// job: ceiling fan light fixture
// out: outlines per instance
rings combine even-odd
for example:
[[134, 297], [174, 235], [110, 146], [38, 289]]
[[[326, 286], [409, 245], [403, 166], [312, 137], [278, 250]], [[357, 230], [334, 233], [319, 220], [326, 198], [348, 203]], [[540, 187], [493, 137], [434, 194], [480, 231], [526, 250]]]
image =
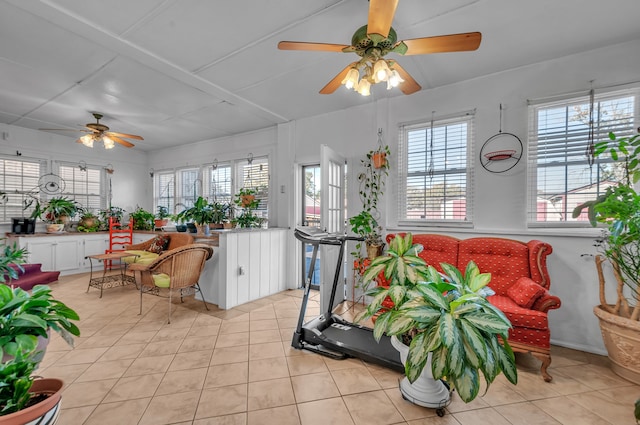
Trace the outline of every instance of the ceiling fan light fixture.
[[363, 96], [369, 96], [370, 94], [370, 88], [371, 84], [367, 79], [363, 78], [359, 83], [358, 85], [357, 92]]
[[94, 140], [94, 135], [92, 134], [87, 134], [81, 137], [80, 138], [80, 139], [83, 145], [92, 149]]
[[373, 66], [373, 74], [375, 83], [383, 82], [384, 81], [388, 81], [389, 76], [391, 72], [387, 63], [387, 61], [381, 58], [376, 61]]
[[356, 67], [352, 67], [347, 73], [346, 77], [342, 80], [341, 84], [346, 85], [344, 86], [348, 89], [358, 90], [359, 71]]
[[389, 77], [387, 81], [387, 90], [389, 90], [396, 87], [404, 81], [400, 75], [397, 71], [398, 70], [392, 70]]
[[115, 144], [115, 142], [111, 139], [108, 137], [103, 135], [102, 137], [102, 141], [105, 149], [110, 149], [114, 148]]

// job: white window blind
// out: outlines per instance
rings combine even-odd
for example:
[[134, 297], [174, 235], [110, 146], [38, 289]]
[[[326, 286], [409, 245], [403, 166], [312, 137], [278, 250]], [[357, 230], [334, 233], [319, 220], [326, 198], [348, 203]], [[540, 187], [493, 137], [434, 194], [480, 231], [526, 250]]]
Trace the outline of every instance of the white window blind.
[[175, 213], [175, 206], [176, 202], [175, 197], [175, 176], [174, 172], [156, 172], [154, 175], [154, 198], [155, 212], [159, 206], [165, 206], [170, 213]]
[[177, 187], [177, 195], [178, 203], [183, 205], [186, 208], [192, 207], [199, 196], [201, 196], [202, 181], [199, 177], [200, 170], [196, 167], [191, 169], [181, 169], [176, 172]]
[[46, 166], [44, 161], [33, 159], [9, 157], [0, 157], [0, 191], [5, 194], [0, 201], [0, 222], [5, 223], [10, 223], [12, 218], [16, 218], [29, 217], [34, 208], [33, 204], [25, 210], [23, 210], [25, 201], [40, 199], [39, 185], [39, 178], [44, 174]]
[[541, 103], [529, 106], [528, 168], [528, 226], [588, 226], [586, 211], [577, 219], [572, 218], [572, 211], [579, 204], [595, 198], [610, 186], [616, 184], [622, 177], [622, 166], [604, 154], [591, 161], [587, 151], [591, 132], [594, 143], [609, 139], [607, 134], [612, 131], [618, 136], [627, 136], [633, 134], [638, 124], [638, 89], [596, 94], [593, 98], [593, 111], [591, 111], [591, 97], [587, 95], [559, 101]]
[[100, 166], [92, 165], [86, 165], [81, 168], [76, 164], [59, 164], [58, 169], [58, 173], [64, 184], [62, 185], [64, 188], [59, 196], [63, 196], [74, 200], [87, 210], [95, 213], [106, 206], [106, 200], [105, 191], [102, 190], [104, 170]]
[[210, 191], [209, 199], [221, 203], [231, 203], [233, 199], [232, 184], [232, 179], [231, 164], [219, 164], [211, 170]]
[[238, 177], [236, 191], [242, 188], [252, 189], [256, 190], [256, 199], [260, 201], [256, 213], [263, 218], [267, 218], [269, 194], [269, 166], [267, 157], [255, 158], [250, 162], [246, 160], [242, 161], [238, 161], [237, 165]]
[[471, 225], [472, 219], [472, 184], [473, 178], [471, 165], [473, 133], [473, 113], [437, 119], [427, 122], [403, 126], [400, 128], [399, 207], [398, 216], [399, 224], [418, 225], [459, 224]]

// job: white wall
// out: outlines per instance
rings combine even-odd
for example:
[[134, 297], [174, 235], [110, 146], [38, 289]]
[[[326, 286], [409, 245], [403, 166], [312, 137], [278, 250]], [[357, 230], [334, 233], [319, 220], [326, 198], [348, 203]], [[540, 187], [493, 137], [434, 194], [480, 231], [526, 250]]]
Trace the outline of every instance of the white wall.
[[[114, 172], [110, 175], [112, 184], [112, 205], [122, 207], [128, 212], [133, 211], [137, 204], [147, 209], [152, 209], [151, 183], [147, 171], [147, 158], [146, 154], [135, 149], [126, 149], [117, 147], [108, 151], [97, 145], [93, 148], [88, 148], [80, 144], [76, 143], [74, 139], [53, 134], [0, 123], [0, 135], [6, 135], [6, 140], [0, 137], [0, 154], [14, 156], [18, 150], [24, 157], [28, 157], [48, 160], [50, 168], [52, 161], [64, 161], [73, 163], [83, 161], [87, 164], [105, 167], [109, 164], [113, 165]], [[0, 230], [4, 232], [10, 231], [10, 225], [0, 225]]]

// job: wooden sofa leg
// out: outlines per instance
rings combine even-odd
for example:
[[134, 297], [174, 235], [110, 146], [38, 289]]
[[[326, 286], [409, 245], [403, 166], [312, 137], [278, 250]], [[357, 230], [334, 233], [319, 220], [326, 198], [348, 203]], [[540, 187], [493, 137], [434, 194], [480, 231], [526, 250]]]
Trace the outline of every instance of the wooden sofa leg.
[[551, 358], [550, 354], [546, 354], [533, 352], [531, 354], [537, 359], [541, 361], [542, 363], [540, 371], [543, 378], [545, 382], [551, 382], [553, 378], [552, 377], [547, 371], [547, 369], [551, 362]]

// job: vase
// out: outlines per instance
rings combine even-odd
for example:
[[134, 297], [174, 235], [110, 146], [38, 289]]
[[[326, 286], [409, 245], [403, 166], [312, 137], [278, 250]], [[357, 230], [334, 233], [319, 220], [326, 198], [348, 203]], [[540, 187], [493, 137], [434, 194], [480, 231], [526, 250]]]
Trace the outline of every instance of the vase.
[[616, 374], [629, 381], [640, 385], [640, 322], [616, 315], [608, 312], [601, 306], [594, 307], [594, 313], [599, 319], [602, 337], [611, 363], [611, 368]]
[[384, 244], [378, 245], [368, 244], [367, 242], [366, 246], [367, 254], [367, 259], [372, 260], [383, 254], [383, 252]]
[[372, 155], [372, 157], [373, 163], [375, 168], [378, 169], [383, 168], [386, 164], [386, 153], [384, 152], [377, 152]]
[[[400, 390], [404, 399], [414, 404], [433, 409], [441, 409], [449, 403], [450, 399], [450, 389], [440, 380], [435, 380], [432, 375], [431, 370], [431, 353], [429, 353], [427, 362], [420, 376], [412, 383], [408, 379], [406, 376], [400, 381]], [[408, 355], [409, 346], [405, 345], [402, 341], [393, 335], [391, 342], [394, 348], [399, 351], [401, 360], [404, 366]]]
[[47, 398], [33, 405], [19, 411], [0, 417], [0, 422], [5, 425], [52, 425], [56, 423], [59, 415], [63, 380], [50, 378], [44, 379], [35, 379], [29, 392], [35, 395], [48, 395]]
[[51, 223], [46, 225], [46, 232], [49, 233], [61, 233], [63, 230], [65, 225], [62, 223]]

